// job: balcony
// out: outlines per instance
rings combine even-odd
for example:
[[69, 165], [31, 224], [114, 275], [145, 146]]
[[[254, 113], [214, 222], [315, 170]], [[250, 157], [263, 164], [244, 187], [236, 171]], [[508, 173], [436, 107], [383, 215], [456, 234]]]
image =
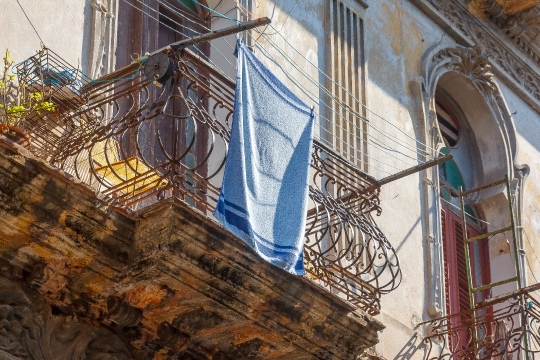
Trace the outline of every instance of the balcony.
[[[55, 113], [32, 113], [19, 125], [29, 133], [32, 140], [30, 151], [39, 158], [90, 186], [97, 192], [107, 196], [117, 206], [130, 211], [138, 211], [170, 198], [181, 200], [206, 215], [210, 215], [218, 198], [228, 144], [234, 100], [234, 84], [207, 62], [188, 50], [168, 55], [174, 71], [168, 84], [163, 87], [155, 86], [145, 75], [141, 64], [135, 63], [97, 80], [90, 80], [77, 72], [65, 83], [50, 84], [45, 80], [51, 76], [44, 69], [70, 68], [53, 53], [46, 49], [18, 66], [18, 76], [34, 77], [33, 86], [49, 94], [58, 109]], [[398, 258], [392, 246], [376, 224], [373, 216], [380, 214], [379, 187], [374, 179], [340, 157], [322, 143], [314, 141], [305, 244], [305, 267], [309, 278], [330, 292], [371, 315], [380, 313], [380, 296], [399, 286], [401, 275]]]
[[420, 324], [427, 329], [428, 334], [424, 339], [426, 350], [425, 359], [474, 359], [478, 360], [497, 359], [535, 359], [540, 351], [540, 304], [538, 300], [538, 284], [514, 292], [507, 295], [489, 299], [478, 305], [475, 311], [468, 311], [443, 317]]

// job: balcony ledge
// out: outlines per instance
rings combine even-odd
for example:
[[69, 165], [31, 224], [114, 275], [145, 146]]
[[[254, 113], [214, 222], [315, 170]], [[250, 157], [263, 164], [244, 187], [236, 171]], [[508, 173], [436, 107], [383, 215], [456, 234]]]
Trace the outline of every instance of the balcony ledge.
[[[261, 260], [247, 245], [229, 233], [217, 222], [179, 200], [169, 199], [134, 213], [115, 207], [85, 185], [48, 166], [8, 140], [0, 140], [0, 270], [0, 306], [25, 306], [37, 324], [48, 329], [61, 319], [89, 334], [111, 334], [91, 340], [81, 340], [86, 353], [106, 351], [95, 342], [107, 341], [109, 354], [114, 350], [118, 359], [186, 358], [203, 359], [279, 358], [290, 359], [356, 359], [367, 349], [378, 342], [378, 332], [385, 327], [378, 321], [305, 278], [294, 276]], [[45, 341], [54, 353], [68, 354], [69, 343], [77, 339], [64, 342]], [[29, 347], [30, 343], [14, 335], [8, 340]], [[2, 291], [9, 288], [18, 296], [16, 301]], [[0, 350], [9, 353], [9, 347]]]

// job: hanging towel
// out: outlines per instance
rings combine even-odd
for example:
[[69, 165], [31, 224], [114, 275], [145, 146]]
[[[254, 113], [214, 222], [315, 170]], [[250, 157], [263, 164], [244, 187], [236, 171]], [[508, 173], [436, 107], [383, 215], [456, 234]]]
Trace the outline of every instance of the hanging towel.
[[214, 215], [231, 232], [247, 243], [265, 260], [293, 274], [304, 275], [303, 252], [308, 193], [310, 160], [314, 122], [313, 111], [300, 100], [263, 65], [245, 45], [238, 41], [237, 48], [238, 64], [235, 100], [231, 135], [220, 196]]

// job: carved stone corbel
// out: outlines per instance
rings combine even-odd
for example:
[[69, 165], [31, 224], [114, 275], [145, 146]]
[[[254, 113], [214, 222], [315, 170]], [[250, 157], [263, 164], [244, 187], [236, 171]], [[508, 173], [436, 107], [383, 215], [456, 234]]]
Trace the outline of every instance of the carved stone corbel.
[[53, 315], [50, 307], [33, 300], [15, 283], [4, 278], [0, 278], [0, 355], [2, 359], [62, 360], [83, 359], [109, 359], [128, 360], [132, 358], [128, 350], [119, 338], [106, 329], [87, 325], [78, 321], [76, 317], [60, 315]]

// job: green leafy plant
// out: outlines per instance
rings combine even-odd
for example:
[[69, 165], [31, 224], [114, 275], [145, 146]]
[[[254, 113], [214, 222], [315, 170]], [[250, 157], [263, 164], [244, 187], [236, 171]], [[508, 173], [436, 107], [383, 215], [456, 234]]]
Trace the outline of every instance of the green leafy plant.
[[10, 57], [10, 53], [7, 49], [3, 60], [3, 71], [0, 77], [0, 124], [4, 124], [10, 126], [17, 126], [28, 112], [33, 110], [39, 114], [43, 111], [55, 112], [55, 107], [54, 103], [48, 100], [44, 92], [28, 90], [28, 84], [17, 82], [14, 74], [10, 72], [14, 62]]

